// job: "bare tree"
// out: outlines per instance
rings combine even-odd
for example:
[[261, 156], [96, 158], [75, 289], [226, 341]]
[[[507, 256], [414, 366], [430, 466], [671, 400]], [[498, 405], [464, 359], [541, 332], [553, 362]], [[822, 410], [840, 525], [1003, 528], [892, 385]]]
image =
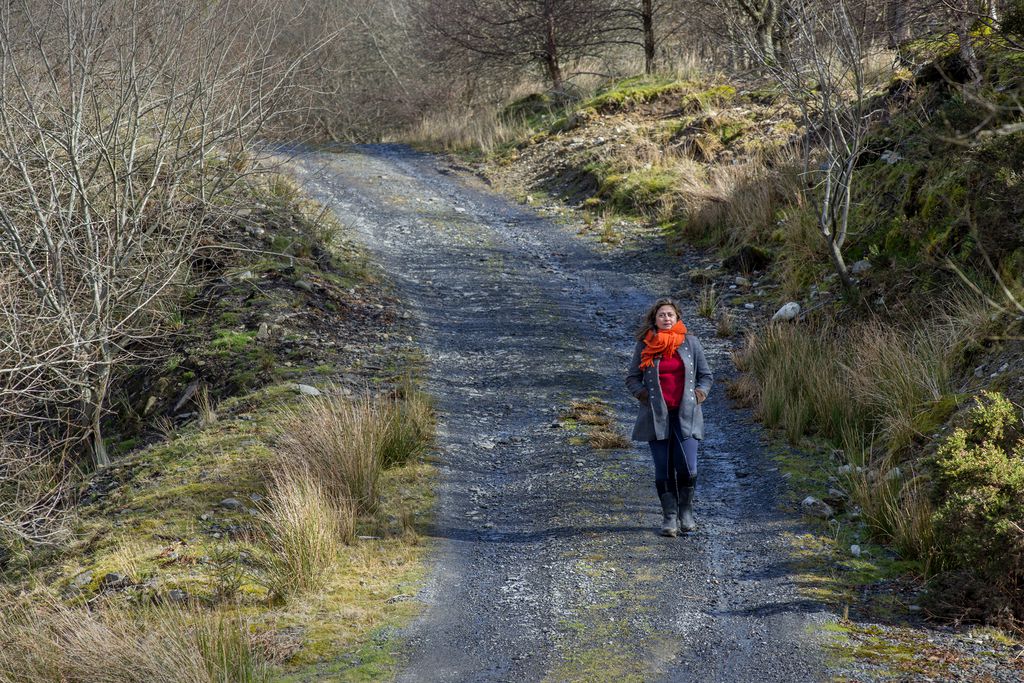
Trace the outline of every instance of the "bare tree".
[[639, 47], [642, 51], [644, 56], [644, 73], [649, 74], [654, 73], [659, 48], [668, 40], [679, 33], [691, 23], [693, 6], [679, 0], [618, 0], [607, 4], [604, 9], [605, 17], [602, 23], [606, 32], [615, 32], [618, 36], [617, 43]]
[[75, 424], [97, 467], [110, 463], [101, 428], [112, 378], [119, 361], [145, 350], [147, 341], [156, 339], [181, 287], [186, 283], [211, 201], [230, 184], [238, 157], [271, 115], [270, 101], [286, 85], [291, 70], [274, 60], [269, 48], [282, 21], [269, 2], [162, 2], [155, 0], [61, 0], [43, 3], [21, 0], [0, 8], [0, 276], [11, 284], [0, 306], [0, 319], [7, 333], [0, 341], [0, 420], [4, 441], [16, 441], [35, 428], [63, 434], [64, 425]]
[[602, 0], [422, 0], [416, 11], [421, 26], [439, 42], [432, 56], [461, 71], [472, 70], [482, 64], [517, 69], [533, 65], [540, 67], [553, 90], [559, 92], [564, 89], [566, 65], [588, 56], [597, 56], [609, 45], [622, 43], [621, 25], [615, 25], [616, 11], [611, 4]]
[[814, 0], [791, 0], [783, 18], [793, 29], [791, 50], [786, 61], [780, 63], [775, 52], [765, 52], [760, 41], [753, 41], [748, 45], [756, 58], [800, 108], [807, 131], [805, 150], [806, 172], [815, 190], [818, 228], [825, 240], [830, 259], [845, 288], [853, 288], [853, 283], [843, 257], [857, 163], [863, 151], [871, 115], [864, 66], [867, 50], [859, 28], [851, 18], [845, 0], [818, 3]]
[[719, 0], [718, 5], [723, 14], [723, 19], [736, 27], [735, 32], [742, 35], [745, 40], [753, 43], [759, 62], [770, 66], [782, 61], [782, 41], [787, 19], [792, 15], [789, 0]]

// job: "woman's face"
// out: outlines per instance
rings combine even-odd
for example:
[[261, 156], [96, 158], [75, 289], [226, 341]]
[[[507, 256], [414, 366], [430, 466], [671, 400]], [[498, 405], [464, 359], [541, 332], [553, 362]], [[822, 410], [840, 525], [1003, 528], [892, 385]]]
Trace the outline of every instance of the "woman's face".
[[669, 305], [663, 305], [656, 310], [655, 322], [658, 329], [663, 330], [671, 329], [675, 325], [678, 320], [678, 316], [673, 306]]

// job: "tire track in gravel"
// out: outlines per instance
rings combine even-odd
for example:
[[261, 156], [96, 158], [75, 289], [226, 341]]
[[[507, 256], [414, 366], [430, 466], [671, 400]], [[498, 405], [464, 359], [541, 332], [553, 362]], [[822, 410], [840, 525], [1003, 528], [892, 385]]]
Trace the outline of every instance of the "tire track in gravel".
[[702, 338], [717, 384], [705, 407], [707, 430], [700, 466], [696, 509], [699, 531], [684, 538], [664, 539], [654, 533], [660, 520], [646, 445], [600, 453], [570, 442], [555, 420], [571, 400], [597, 394], [614, 406], [618, 429], [629, 433], [635, 409], [623, 383], [636, 318], [655, 296], [672, 290], [673, 272], [686, 270], [653, 249], [601, 254], [567, 229], [454, 174], [443, 159], [396, 146], [367, 146], [336, 154], [303, 151], [292, 164], [307, 189], [353, 228], [394, 279], [420, 326], [419, 342], [428, 361], [428, 389], [436, 398], [440, 418], [439, 504], [435, 522], [436, 562], [420, 598], [427, 608], [404, 634], [408, 659], [400, 681], [607, 680], [722, 681], [819, 681], [828, 677], [817, 633], [830, 616], [822, 606], [798, 596], [784, 536], [800, 532], [799, 521], [776, 512], [780, 475], [761, 449], [759, 431], [744, 411], [733, 410], [721, 389], [729, 373], [728, 344], [717, 339], [684, 298], [685, 321]]

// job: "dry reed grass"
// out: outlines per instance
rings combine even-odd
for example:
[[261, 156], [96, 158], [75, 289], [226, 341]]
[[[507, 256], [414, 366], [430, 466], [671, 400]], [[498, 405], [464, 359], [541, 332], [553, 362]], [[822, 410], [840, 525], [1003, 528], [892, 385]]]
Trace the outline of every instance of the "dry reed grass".
[[98, 611], [64, 606], [54, 597], [33, 601], [7, 601], [0, 613], [0, 680], [16, 683], [37, 683], [41, 681], [60, 681], [68, 683], [251, 683], [270, 680], [268, 669], [254, 654], [247, 624], [239, 616], [166, 608], [135, 611], [108, 609]]
[[478, 151], [488, 154], [503, 145], [522, 139], [530, 134], [531, 129], [527, 122], [520, 120], [506, 121], [500, 115], [500, 110], [496, 108], [487, 108], [478, 110], [456, 110], [447, 109], [428, 113], [400, 137], [402, 141], [431, 146], [450, 151]]
[[428, 397], [405, 383], [397, 396], [381, 398], [366, 395], [353, 400], [328, 393], [282, 409], [278, 424], [277, 453], [270, 470], [269, 505], [264, 515], [264, 540], [273, 552], [267, 568], [268, 586], [276, 596], [321, 589], [329, 577], [342, 546], [353, 540], [359, 513], [374, 513], [380, 502], [380, 479], [385, 468], [403, 464], [421, 455], [429, 447], [433, 432], [433, 410]]
[[588, 435], [588, 442], [593, 449], [612, 449], [627, 448], [631, 445], [631, 441], [627, 437], [620, 433], [603, 428], [599, 428], [591, 431]]
[[263, 540], [272, 552], [267, 569], [267, 585], [273, 595], [284, 596], [322, 589], [329, 579], [343, 545], [354, 538], [356, 519], [355, 505], [350, 500], [329, 498], [312, 471], [290, 467], [282, 471], [275, 472], [269, 494], [269, 506], [264, 516]]
[[733, 315], [727, 308], [718, 315], [716, 323], [716, 335], [721, 338], [727, 338], [735, 335], [735, 320]]
[[922, 478], [914, 472], [902, 473], [895, 465], [899, 454], [934, 429], [933, 420], [943, 420], [953, 395], [953, 377], [964, 348], [992, 329], [991, 309], [982, 297], [956, 292], [938, 313], [903, 330], [868, 321], [843, 332], [823, 324], [817, 328], [777, 324], [758, 335], [749, 334], [743, 347], [734, 354], [734, 362], [745, 374], [729, 388], [732, 395], [755, 406], [767, 425], [781, 428], [794, 443], [806, 433], [817, 432], [842, 447], [850, 464], [855, 465], [847, 483], [853, 499], [861, 508], [872, 533], [892, 543], [903, 555], [921, 560], [926, 569], [933, 559], [936, 547], [932, 505]]
[[359, 511], [367, 512], [375, 509], [379, 501], [378, 481], [383, 465], [381, 449], [385, 439], [385, 428], [390, 420], [386, 406], [368, 396], [351, 400], [326, 394], [283, 410], [278, 427], [277, 454], [273, 467], [275, 471], [293, 475], [295, 479], [307, 476], [318, 482], [328, 500], [339, 503], [350, 500]]

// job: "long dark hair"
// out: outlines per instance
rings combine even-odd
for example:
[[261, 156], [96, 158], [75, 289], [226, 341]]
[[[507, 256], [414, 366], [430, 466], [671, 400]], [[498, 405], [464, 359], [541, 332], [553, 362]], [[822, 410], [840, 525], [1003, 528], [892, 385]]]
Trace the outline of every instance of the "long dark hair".
[[677, 303], [672, 299], [668, 297], [664, 297], [656, 300], [643, 317], [641, 324], [637, 331], [635, 336], [638, 341], [643, 341], [648, 332], [657, 329], [656, 322], [656, 315], [658, 310], [662, 307], [667, 305], [672, 306], [680, 320], [682, 319], [681, 311]]

